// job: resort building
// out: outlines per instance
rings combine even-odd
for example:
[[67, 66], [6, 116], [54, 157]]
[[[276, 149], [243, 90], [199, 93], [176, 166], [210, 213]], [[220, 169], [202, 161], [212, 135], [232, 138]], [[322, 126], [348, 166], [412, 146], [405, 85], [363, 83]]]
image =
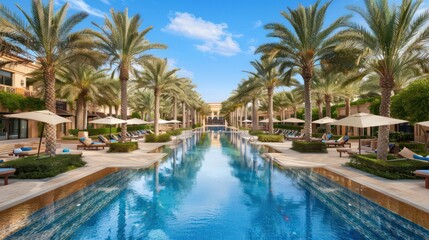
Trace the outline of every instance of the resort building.
[[220, 103], [208, 103], [208, 104], [210, 107], [210, 113], [207, 117], [206, 115], [205, 124], [208, 125], [223, 125], [225, 124], [225, 120], [223, 116], [220, 116], [220, 111], [222, 107], [222, 104]]

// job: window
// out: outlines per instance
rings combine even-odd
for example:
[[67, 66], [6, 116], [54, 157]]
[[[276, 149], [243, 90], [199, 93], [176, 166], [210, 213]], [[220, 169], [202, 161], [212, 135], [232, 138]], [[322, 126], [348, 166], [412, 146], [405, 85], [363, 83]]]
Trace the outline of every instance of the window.
[[1, 70], [0, 71], [0, 84], [6, 85], [8, 86], [12, 86], [12, 73], [10, 72], [5, 71]]

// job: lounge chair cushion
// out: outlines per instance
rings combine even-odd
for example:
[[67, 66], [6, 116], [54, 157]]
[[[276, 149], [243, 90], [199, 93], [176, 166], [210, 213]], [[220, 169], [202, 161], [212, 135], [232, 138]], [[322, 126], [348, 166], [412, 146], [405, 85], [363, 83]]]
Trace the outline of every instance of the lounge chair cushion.
[[30, 151], [33, 149], [30, 147], [22, 147], [21, 150], [24, 151]]
[[429, 158], [425, 157], [422, 156], [417, 154], [413, 154], [413, 158], [419, 160], [424, 160], [429, 161]]
[[326, 135], [327, 139], [325, 140], [330, 140], [332, 138], [332, 134], [328, 134]]
[[413, 159], [413, 155], [415, 154], [414, 152], [405, 147], [398, 153], [398, 154], [403, 157], [405, 158], [412, 159]]
[[85, 140], [81, 142], [84, 144], [84, 145], [89, 146], [93, 143], [91, 139], [89, 138], [85, 138]]
[[70, 151], [70, 149], [66, 148], [65, 148], [61, 151], [65, 153], [71, 152]]
[[335, 142], [339, 142], [343, 140], [344, 136], [340, 137], [339, 139], [335, 140]]

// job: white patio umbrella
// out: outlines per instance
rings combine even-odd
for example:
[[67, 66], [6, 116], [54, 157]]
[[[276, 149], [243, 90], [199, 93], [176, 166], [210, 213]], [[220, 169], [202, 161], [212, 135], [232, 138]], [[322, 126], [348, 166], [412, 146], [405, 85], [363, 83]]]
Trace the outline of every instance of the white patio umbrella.
[[40, 110], [42, 111], [25, 112], [21, 113], [4, 115], [6, 117], [11, 118], [24, 119], [37, 121], [43, 123], [41, 131], [38, 150], [37, 159], [39, 158], [41, 143], [45, 124], [58, 125], [56, 124], [62, 123], [71, 122], [71, 120], [64, 118], [53, 113], [47, 110]]
[[[269, 121], [268, 117], [267, 119], [265, 119], [259, 122], [264, 123], [268, 123]], [[280, 122], [280, 121], [274, 118], [273, 121], [273, 123], [277, 123]]]
[[[158, 122], [158, 124], [168, 124], [172, 122], [163, 119], [159, 119]], [[154, 124], [154, 121], [152, 121], [148, 123], [153, 124]]]
[[167, 122], [176, 124], [179, 123], [183, 123], [180, 121], [176, 120], [172, 119], [174, 120], [170, 120]]
[[281, 121], [284, 123], [305, 123], [305, 121], [300, 119], [294, 118], [289, 118]]
[[241, 122], [245, 123], [251, 123], [253, 121], [246, 119]]
[[[407, 122], [409, 121], [387, 117], [380, 116], [367, 113], [356, 113], [358, 114], [354, 114], [342, 119], [331, 123], [331, 125], [339, 125], [352, 127], [363, 128], [382, 126], [393, 125]], [[360, 130], [359, 133], [359, 154], [361, 153], [360, 138]]]
[[326, 117], [319, 119], [312, 122], [312, 123], [319, 124], [327, 124], [337, 121], [336, 119], [333, 119], [329, 117]]
[[110, 125], [110, 135], [111, 133], [111, 129], [112, 125], [126, 123], [128, 122], [125, 120], [120, 119], [113, 117], [109, 116], [107, 117], [90, 121], [88, 122], [90, 123], [99, 124]]
[[139, 125], [148, 124], [149, 122], [139, 119], [135, 118], [131, 118], [133, 119], [129, 119], [125, 122], [127, 122], [127, 125]]

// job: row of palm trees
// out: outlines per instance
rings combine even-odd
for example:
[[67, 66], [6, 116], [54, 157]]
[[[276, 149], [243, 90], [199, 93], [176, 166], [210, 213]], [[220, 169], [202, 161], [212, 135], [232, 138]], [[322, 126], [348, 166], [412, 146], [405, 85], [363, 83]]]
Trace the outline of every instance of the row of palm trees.
[[[330, 24], [325, 22], [327, 11], [332, 1], [322, 4], [320, 0], [307, 7], [300, 5], [296, 8], [280, 12], [287, 24], [271, 23], [264, 26], [269, 32], [268, 37], [277, 39], [278, 41], [261, 45], [255, 52], [262, 55], [260, 60], [251, 62], [254, 69], [249, 75], [249, 79], [240, 83], [237, 89], [224, 104], [223, 112], [233, 114], [240, 107], [248, 104], [247, 98], [238, 101], [240, 93], [251, 97], [256, 88], [266, 93], [268, 105], [269, 128], [272, 132], [272, 115], [273, 89], [279, 86], [296, 87], [289, 94], [300, 92], [304, 103], [305, 122], [304, 129], [306, 140], [310, 142], [313, 100], [319, 108], [325, 103], [327, 116], [331, 114], [330, 105], [335, 95], [341, 95], [347, 105], [359, 95], [359, 90], [365, 89], [369, 92], [379, 92], [381, 97], [380, 115], [390, 117], [390, 97], [411, 81], [425, 75], [429, 69], [429, 56], [428, 52], [429, 30], [427, 26], [429, 18], [429, 11], [425, 10], [418, 12], [423, 0], [403, 0], [399, 6], [392, 5], [388, 0], [364, 0], [364, 8], [353, 6], [348, 8], [363, 19], [364, 23], [360, 24], [350, 21], [351, 15], [339, 17]], [[378, 138], [378, 159], [386, 159], [389, 139], [389, 130], [387, 126], [379, 127]], [[299, 74], [303, 80], [303, 85], [298, 85], [292, 76]], [[256, 102], [252, 101], [253, 108], [256, 109]], [[255, 128], [255, 114], [252, 120]]]
[[[54, 7], [54, 0], [44, 4], [42, 0], [32, 0], [31, 11], [26, 12], [17, 4], [18, 10], [24, 17], [22, 18], [10, 10], [0, 4], [0, 39], [2, 54], [20, 54], [40, 65], [40, 69], [34, 73], [33, 79], [35, 87], [39, 88], [45, 100], [46, 109], [52, 112], [56, 112], [56, 101], [57, 97], [76, 102], [78, 128], [86, 128], [86, 110], [88, 101], [94, 104], [109, 106], [111, 114], [113, 107], [117, 112], [120, 106], [122, 119], [127, 119], [128, 99], [132, 100], [131, 109], [148, 112], [154, 109], [155, 133], [159, 134], [158, 126], [160, 107], [160, 97], [168, 96], [174, 100], [175, 108], [174, 119], [177, 119], [177, 102], [180, 101], [184, 110], [188, 107], [196, 111], [208, 110], [190, 79], [176, 77], [178, 69], [169, 69], [167, 60], [157, 58], [149, 54], [148, 50], [168, 48], [164, 44], [150, 43], [146, 37], [152, 27], [140, 30], [143, 25], [139, 14], [129, 17], [127, 9], [120, 11], [110, 10], [110, 17], [106, 15], [103, 26], [92, 22], [97, 31], [90, 29], [74, 31], [75, 27], [89, 15], [83, 12], [67, 16], [68, 4], [64, 4], [55, 12]], [[46, 134], [46, 149], [51, 155], [55, 154], [56, 138], [56, 127], [48, 124]], [[148, 107], [146, 102], [140, 102], [143, 96], [151, 91], [154, 97], [154, 107]], [[127, 128], [125, 123], [121, 125], [121, 132], [124, 136]]]

